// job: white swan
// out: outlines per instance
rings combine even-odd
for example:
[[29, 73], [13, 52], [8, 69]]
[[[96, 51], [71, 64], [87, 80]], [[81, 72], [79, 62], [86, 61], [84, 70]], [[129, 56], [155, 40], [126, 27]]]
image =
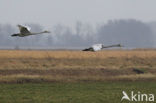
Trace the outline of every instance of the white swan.
[[14, 34], [10, 36], [17, 36], [22, 37], [32, 35], [41, 34], [46, 33], [50, 33], [50, 31], [46, 31], [34, 33], [30, 32], [30, 28], [26, 26], [18, 25], [17, 26], [19, 27], [20, 33]]
[[123, 47], [119, 44], [107, 46], [102, 45], [104, 44], [95, 44], [90, 47], [83, 50], [81, 51], [98, 51], [103, 49], [104, 48], [117, 47]]

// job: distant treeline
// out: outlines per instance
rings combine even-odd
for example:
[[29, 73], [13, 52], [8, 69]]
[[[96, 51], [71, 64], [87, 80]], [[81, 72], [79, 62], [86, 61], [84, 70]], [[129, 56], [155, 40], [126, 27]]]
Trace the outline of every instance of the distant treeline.
[[[17, 27], [15, 27], [10, 24], [0, 24], [0, 48], [29, 48], [35, 47], [44, 48], [50, 48], [48, 47], [55, 48], [76, 48], [89, 46], [95, 43], [102, 43], [106, 45], [116, 44], [120, 43], [126, 47], [129, 48], [150, 48], [155, 47], [156, 41], [156, 23], [154, 22], [148, 23], [144, 23], [144, 22], [132, 19], [127, 19], [129, 20], [111, 20], [106, 23], [101, 24], [97, 25], [92, 25], [78, 21], [75, 25], [75, 26], [71, 28], [60, 24], [56, 25], [50, 30], [52, 32], [49, 34], [43, 34], [35, 36], [31, 36], [20, 38], [22, 37], [12, 37], [10, 36], [11, 34], [19, 32]], [[44, 30], [42, 25], [37, 24], [26, 24], [31, 27], [31, 32], [36, 32]]]

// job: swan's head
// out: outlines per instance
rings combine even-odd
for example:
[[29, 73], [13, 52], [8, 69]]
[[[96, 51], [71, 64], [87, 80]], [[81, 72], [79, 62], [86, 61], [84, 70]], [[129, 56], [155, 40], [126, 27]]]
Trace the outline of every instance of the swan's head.
[[50, 33], [50, 31], [44, 30], [46, 31], [42, 31], [45, 33]]

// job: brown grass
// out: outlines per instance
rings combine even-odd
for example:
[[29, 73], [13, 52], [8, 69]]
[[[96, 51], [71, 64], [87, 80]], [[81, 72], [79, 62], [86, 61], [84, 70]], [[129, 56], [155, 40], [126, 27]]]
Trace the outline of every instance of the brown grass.
[[[156, 51], [154, 50], [108, 50], [97, 52], [93, 52], [71, 51], [41, 51], [33, 50], [35, 51], [19, 50], [1, 50], [0, 53], [0, 82], [38, 82], [67, 81], [93, 81], [116, 80], [144, 80], [146, 79], [155, 80], [156, 76], [155, 77], [156, 71]], [[146, 72], [143, 74], [138, 74], [133, 71], [133, 67], [144, 71]]]
[[35, 51], [21, 50], [1, 50], [0, 53], [0, 58], [28, 58], [41, 59], [50, 58], [61, 59], [63, 58], [68, 59], [66, 58], [71, 59], [75, 59], [75, 58], [79, 59], [92, 58], [97, 58], [101, 59], [113, 57], [116, 58], [120, 58], [125, 57], [129, 58], [134, 57], [145, 58], [156, 57], [156, 51], [154, 50], [108, 50], [96, 52], [91, 52], [75, 51], [39, 51], [33, 50]]

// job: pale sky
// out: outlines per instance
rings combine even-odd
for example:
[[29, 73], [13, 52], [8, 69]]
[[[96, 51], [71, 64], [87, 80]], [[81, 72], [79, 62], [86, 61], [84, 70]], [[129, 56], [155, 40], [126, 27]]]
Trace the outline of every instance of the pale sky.
[[13, 25], [27, 23], [37, 23], [49, 27], [59, 23], [62, 24], [71, 26], [71, 25], [75, 24], [76, 21], [81, 21], [87, 23], [95, 24], [100, 23], [107, 22], [107, 20], [116, 19], [134, 19], [141, 20], [145, 22], [156, 21], [156, 11], [155, 13], [156, 7], [156, 0], [0, 0], [0, 24], [3, 23], [1, 24], [9, 23]]

